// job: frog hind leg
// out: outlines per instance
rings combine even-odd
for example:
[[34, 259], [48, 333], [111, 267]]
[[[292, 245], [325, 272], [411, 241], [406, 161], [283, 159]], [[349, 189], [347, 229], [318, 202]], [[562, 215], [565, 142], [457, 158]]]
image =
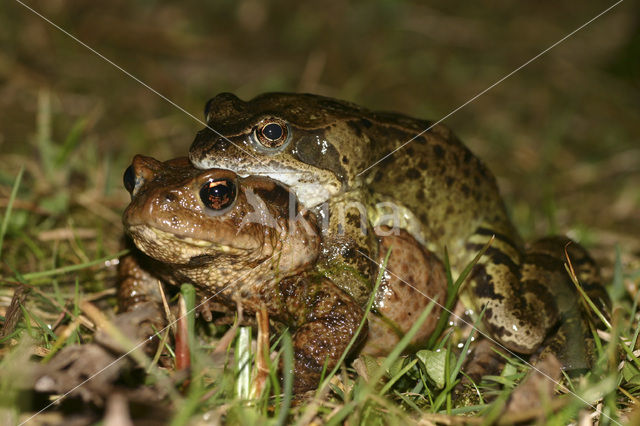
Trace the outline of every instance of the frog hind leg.
[[571, 374], [575, 373], [579, 374], [584, 372], [590, 368], [592, 364], [593, 352], [593, 340], [587, 335], [588, 327], [586, 323], [580, 316], [576, 317], [574, 315], [578, 312], [573, 313], [569, 312], [561, 318], [558, 328], [553, 332], [549, 336], [542, 345], [542, 349], [540, 353], [532, 362], [536, 363], [538, 359], [543, 359], [552, 353], [560, 362], [565, 370]]
[[598, 266], [585, 249], [577, 243], [566, 237], [558, 236], [552, 236], [536, 240], [527, 250], [527, 257], [533, 263], [546, 265], [550, 272], [550, 284], [556, 300], [560, 315], [559, 324], [556, 331], [550, 334], [543, 347], [540, 357], [544, 357], [551, 352], [560, 360], [564, 369], [573, 372], [580, 372], [590, 368], [593, 360], [593, 340], [590, 335], [586, 312], [575, 287], [565, 267], [568, 257], [579, 283], [594, 303], [600, 308], [606, 308], [610, 302], [602, 284]]
[[494, 235], [495, 239], [474, 267], [462, 295], [463, 300], [478, 312], [484, 310], [483, 322], [492, 336], [508, 349], [519, 353], [530, 354], [536, 351], [544, 340], [548, 332], [557, 322], [559, 318], [557, 306], [550, 287], [546, 284], [548, 280], [544, 274], [547, 270], [530, 261], [519, 244], [509, 237], [510, 233], [494, 232], [489, 225], [485, 224], [478, 228], [468, 240], [465, 248], [468, 252], [468, 259], [476, 255]]
[[[576, 242], [565, 236], [549, 236], [535, 241], [527, 247], [527, 255], [530, 263], [549, 264], [548, 269], [554, 271], [561, 271], [561, 279], [567, 282], [575, 295], [575, 287], [571, 281], [564, 265], [570, 263], [581, 286], [598, 307], [607, 308], [610, 303], [608, 296], [602, 284], [602, 280], [598, 266], [585, 248]], [[564, 296], [562, 292], [557, 296]], [[570, 301], [574, 300], [573, 296]]]
[[531, 354], [543, 347], [542, 353], [554, 353], [567, 369], [578, 370], [589, 367], [589, 346], [585, 343], [588, 329], [584, 320], [585, 313], [579, 302], [579, 295], [564, 266], [566, 260], [565, 249], [576, 272], [577, 278], [591, 298], [603, 306], [607, 304], [607, 297], [601, 285], [597, 266], [584, 248], [566, 237], [556, 236], [543, 238], [532, 243], [525, 249], [520, 249], [507, 237], [498, 233], [492, 233], [488, 227], [480, 227], [466, 247], [478, 252], [492, 235], [496, 235], [493, 243], [472, 271], [469, 289], [476, 309], [485, 309], [483, 321], [493, 336], [507, 348], [516, 352]]

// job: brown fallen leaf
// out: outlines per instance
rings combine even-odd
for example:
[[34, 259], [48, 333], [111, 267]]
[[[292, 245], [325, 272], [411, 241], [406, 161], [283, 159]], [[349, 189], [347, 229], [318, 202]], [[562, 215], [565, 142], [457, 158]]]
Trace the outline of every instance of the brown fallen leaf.
[[130, 365], [129, 359], [125, 357], [116, 361], [117, 357], [98, 344], [87, 344], [83, 345], [70, 345], [61, 350], [48, 364], [41, 366], [34, 387], [36, 391], [48, 393], [67, 394], [81, 397], [83, 401], [101, 405], [113, 389], [112, 384], [118, 377], [122, 369]]
[[163, 328], [165, 323], [163, 313], [155, 303], [146, 303], [138, 305], [134, 310], [119, 314], [109, 319], [93, 305], [86, 303], [80, 306], [96, 324], [98, 328], [95, 338], [97, 342], [115, 352], [125, 352], [142, 343], [144, 351], [148, 354], [154, 353], [158, 343], [159, 338], [149, 339], [155, 333], [154, 329], [159, 330]]
[[[114, 391], [114, 384], [123, 370], [133, 368], [132, 357], [136, 358], [137, 364], [145, 365], [149, 362], [141, 362], [129, 345], [123, 345], [122, 339], [129, 341], [132, 345], [147, 342], [147, 337], [154, 332], [150, 324], [162, 323], [162, 312], [153, 304], [143, 305], [133, 311], [120, 314], [109, 320], [98, 309], [89, 303], [83, 303], [82, 308], [100, 329], [95, 336], [95, 343], [67, 346], [54, 356], [50, 362], [38, 367], [34, 389], [40, 392], [67, 394], [81, 397], [86, 402], [91, 402], [101, 406]], [[144, 387], [128, 393], [129, 397], [135, 396], [137, 391], [144, 392]], [[151, 396], [160, 397], [159, 393], [155, 391]], [[122, 356], [125, 352], [133, 356]]]
[[561, 364], [553, 354], [549, 354], [535, 364], [535, 369], [530, 370], [527, 376], [516, 388], [512, 393], [506, 406], [505, 415], [520, 413], [527, 411], [537, 411], [541, 415], [545, 415], [543, 409], [549, 407], [549, 403], [553, 398], [555, 388], [561, 376]]

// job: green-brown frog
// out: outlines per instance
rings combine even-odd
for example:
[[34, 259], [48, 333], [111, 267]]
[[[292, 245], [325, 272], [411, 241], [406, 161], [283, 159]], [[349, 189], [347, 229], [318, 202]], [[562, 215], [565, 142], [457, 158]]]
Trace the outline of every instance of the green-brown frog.
[[[559, 237], [535, 243], [529, 253], [508, 217], [493, 175], [483, 163], [444, 126], [394, 113], [374, 112], [348, 102], [307, 94], [267, 93], [245, 102], [228, 92], [210, 99], [205, 108], [207, 127], [198, 133], [190, 149], [190, 159], [196, 167], [230, 169], [241, 175], [269, 176], [290, 186], [305, 207], [316, 211], [328, 223], [323, 229], [323, 239], [333, 241], [321, 254], [319, 263], [328, 266], [341, 261], [372, 278], [372, 270], [366, 263], [376, 256], [376, 246], [371, 228], [382, 224], [405, 229], [440, 257], [448, 249], [454, 272], [460, 272], [493, 236], [495, 240], [475, 267], [463, 292], [466, 303], [478, 312], [484, 309], [483, 321], [490, 333], [509, 349], [526, 354], [534, 352], [567, 312], [577, 311], [577, 298], [562, 266], [564, 245], [570, 241]], [[595, 298], [607, 298], [600, 286], [597, 268], [586, 252], [574, 243], [569, 249], [581, 283]], [[345, 273], [332, 277], [338, 286], [355, 280], [351, 274]], [[581, 333], [573, 333], [569, 345], [583, 342]], [[367, 219], [360, 220], [363, 212]]]
[[[123, 216], [126, 231], [140, 251], [122, 259], [120, 263], [121, 284], [119, 290], [120, 308], [126, 311], [160, 299], [156, 281], [172, 284], [191, 282], [211, 310], [233, 311], [239, 305], [249, 314], [265, 307], [271, 319], [292, 327], [295, 360], [294, 389], [299, 392], [316, 387], [325, 362], [332, 368], [341, 356], [363, 318], [363, 301], [353, 296], [360, 290], [336, 286], [315, 263], [323, 247], [314, 213], [301, 208], [294, 194], [284, 185], [266, 177], [252, 176], [243, 178], [228, 170], [215, 169], [202, 171], [194, 168], [186, 157], [162, 162], [149, 157], [136, 156], [124, 176], [124, 183], [132, 198]], [[386, 354], [394, 346], [432, 299], [441, 304], [445, 301], [446, 283], [443, 264], [405, 231], [389, 235], [389, 229], [378, 228], [379, 263], [392, 245], [392, 251], [375, 300], [374, 313], [369, 316], [369, 333], [362, 351], [374, 355]], [[437, 306], [414, 339], [414, 345], [423, 342], [433, 331], [440, 310]]]

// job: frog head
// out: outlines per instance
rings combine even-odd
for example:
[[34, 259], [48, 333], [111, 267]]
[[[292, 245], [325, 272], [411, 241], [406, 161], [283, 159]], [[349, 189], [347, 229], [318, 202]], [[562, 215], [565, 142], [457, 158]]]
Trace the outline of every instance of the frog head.
[[357, 173], [368, 165], [368, 138], [364, 130], [372, 124], [367, 118], [370, 113], [357, 105], [320, 96], [306, 94], [266, 93], [246, 102], [229, 93], [222, 93], [211, 99], [205, 106], [205, 116], [208, 126], [198, 133], [190, 149], [190, 160], [196, 167], [204, 169], [214, 167], [232, 170], [242, 176], [251, 175], [269, 176], [291, 187], [303, 205], [310, 208], [328, 200], [332, 196], [354, 185]]
[[319, 238], [314, 224], [316, 220], [311, 213], [301, 212], [294, 196], [285, 186], [265, 177], [240, 177], [230, 170], [215, 169], [203, 171], [194, 168], [185, 157], [164, 162], [148, 157], [137, 155], [124, 175], [124, 185], [131, 195], [131, 201], [122, 218], [127, 233], [142, 252], [163, 263], [174, 265], [197, 283], [209, 284], [226, 281], [234, 274], [239, 274], [270, 258], [276, 260], [278, 273], [282, 276], [296, 273], [315, 262], [319, 249]]

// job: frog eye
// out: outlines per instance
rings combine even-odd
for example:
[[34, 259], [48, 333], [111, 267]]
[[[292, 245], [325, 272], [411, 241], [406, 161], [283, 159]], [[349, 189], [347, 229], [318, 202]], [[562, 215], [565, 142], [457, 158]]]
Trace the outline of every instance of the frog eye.
[[223, 179], [219, 180], [213, 180], [204, 184], [200, 190], [199, 194], [202, 201], [206, 207], [217, 212], [225, 209], [233, 204], [236, 198], [236, 187], [234, 182], [228, 179]]
[[130, 193], [132, 193], [135, 187], [136, 182], [136, 178], [135, 171], [132, 164], [125, 171], [123, 177], [123, 183], [124, 185], [126, 190]]
[[289, 129], [286, 123], [282, 120], [274, 118], [266, 120], [259, 124], [254, 131], [254, 137], [259, 143], [268, 148], [277, 148], [283, 145], [289, 138]]

